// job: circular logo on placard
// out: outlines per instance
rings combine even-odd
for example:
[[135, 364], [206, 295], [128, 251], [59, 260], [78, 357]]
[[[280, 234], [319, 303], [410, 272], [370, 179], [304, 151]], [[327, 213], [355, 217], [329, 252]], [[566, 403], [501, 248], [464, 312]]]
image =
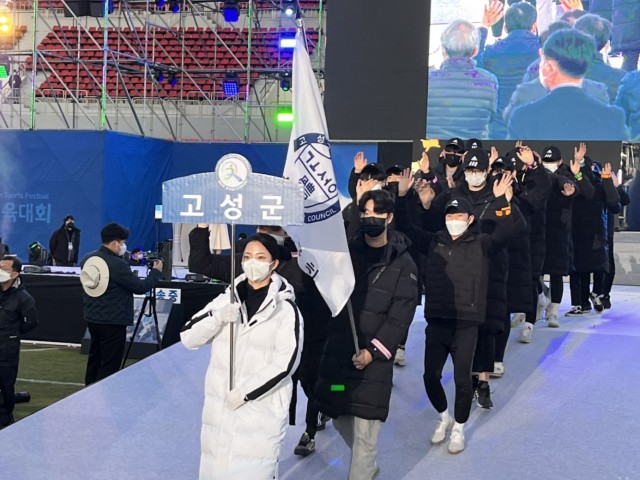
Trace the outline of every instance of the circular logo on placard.
[[224, 188], [228, 190], [237, 190], [243, 187], [248, 181], [249, 175], [252, 171], [251, 166], [247, 158], [238, 154], [232, 153], [222, 156], [216, 165], [215, 172], [217, 176], [218, 183]]

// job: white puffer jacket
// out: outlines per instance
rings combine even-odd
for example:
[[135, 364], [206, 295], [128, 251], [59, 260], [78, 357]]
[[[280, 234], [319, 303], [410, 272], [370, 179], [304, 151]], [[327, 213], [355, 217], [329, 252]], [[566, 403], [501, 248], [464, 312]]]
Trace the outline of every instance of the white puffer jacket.
[[[266, 298], [254, 316], [248, 320], [245, 305], [241, 305], [241, 319], [235, 323], [235, 345], [234, 390], [229, 393], [230, 327], [214, 315], [197, 322], [188, 322], [181, 334], [182, 343], [189, 349], [196, 349], [211, 342], [211, 358], [205, 381], [205, 400], [202, 418], [200, 480], [271, 480], [277, 477], [277, 463], [280, 447], [285, 434], [292, 391], [291, 376], [299, 364], [303, 338], [302, 318], [294, 302], [293, 287], [283, 278], [274, 272]], [[206, 308], [215, 311], [231, 303], [228, 288], [225, 293], [214, 299]], [[239, 408], [232, 410], [225, 404], [225, 397], [245, 401]], [[244, 274], [235, 279], [236, 286], [247, 278]]]

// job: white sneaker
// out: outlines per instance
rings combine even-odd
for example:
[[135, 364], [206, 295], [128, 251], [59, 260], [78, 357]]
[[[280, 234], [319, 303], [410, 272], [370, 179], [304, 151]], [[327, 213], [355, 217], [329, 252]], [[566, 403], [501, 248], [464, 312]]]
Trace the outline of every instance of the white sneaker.
[[440, 419], [433, 434], [431, 438], [431, 444], [439, 444], [445, 439], [446, 435], [446, 431], [454, 424], [454, 420], [447, 411], [439, 414]]
[[538, 295], [538, 299], [536, 315], [536, 321], [542, 319], [543, 314], [551, 302], [550, 298], [545, 295], [543, 292]]
[[465, 438], [463, 433], [464, 425], [459, 423], [455, 422], [452, 431], [448, 448], [449, 453], [455, 454], [459, 453], [463, 451], [465, 447]]
[[548, 327], [555, 328], [559, 327], [558, 315], [559, 305], [558, 303], [550, 303], [546, 310], [546, 315], [547, 323]]
[[533, 324], [529, 323], [530, 322], [525, 322], [520, 336], [519, 338], [519, 342], [524, 343], [531, 343], [532, 339]]
[[405, 348], [401, 348], [399, 347], [396, 352], [394, 360], [394, 364], [398, 366], [405, 366], [406, 364], [406, 353]]
[[504, 364], [503, 362], [494, 362], [494, 367], [493, 372], [490, 373], [490, 377], [496, 378], [500, 378], [504, 375], [505, 371]]
[[526, 319], [526, 314], [524, 313], [513, 313], [512, 317], [511, 318], [511, 328], [515, 328], [522, 324]]

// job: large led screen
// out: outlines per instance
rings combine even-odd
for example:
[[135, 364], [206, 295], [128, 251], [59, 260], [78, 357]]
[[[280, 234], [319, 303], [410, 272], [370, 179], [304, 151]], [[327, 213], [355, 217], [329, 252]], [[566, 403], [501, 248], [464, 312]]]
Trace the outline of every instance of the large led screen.
[[640, 21], [640, 2], [627, 2], [629, 8], [594, 10], [605, 2], [583, 1], [584, 10], [566, 10], [562, 3], [549, 0], [506, 1], [504, 5], [498, 1], [487, 3], [477, 0], [432, 0], [431, 16], [426, 138], [472, 138], [502, 140], [581, 140], [640, 141], [640, 73], [637, 68], [640, 45], [640, 27], [634, 28]]

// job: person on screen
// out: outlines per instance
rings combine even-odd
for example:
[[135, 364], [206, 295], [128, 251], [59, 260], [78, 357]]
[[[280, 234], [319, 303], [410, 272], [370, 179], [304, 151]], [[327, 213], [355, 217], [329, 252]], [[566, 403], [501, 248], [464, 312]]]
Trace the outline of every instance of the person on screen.
[[3, 256], [0, 264], [0, 388], [4, 388], [6, 393], [6, 402], [2, 400], [4, 395], [0, 395], [0, 430], [12, 422], [12, 414], [14, 407], [15, 384], [17, 379], [20, 351], [20, 336], [34, 329], [38, 323], [37, 311], [33, 297], [27, 292], [20, 278], [22, 267], [21, 261], [16, 256]]
[[53, 265], [60, 266], [72, 266], [76, 264], [78, 260], [80, 241], [80, 230], [75, 225], [75, 218], [71, 215], [67, 215], [63, 220], [63, 224], [58, 230], [54, 231], [50, 239], [49, 245], [49, 249]]
[[[511, 114], [516, 108], [539, 99], [547, 95], [549, 91], [542, 83], [539, 74], [539, 68], [540, 58], [539, 58], [529, 66], [527, 74], [524, 81], [517, 87], [504, 111], [503, 117], [508, 126]], [[603, 83], [584, 78], [582, 84], [584, 91], [587, 95], [605, 103], [610, 103], [607, 85]], [[548, 30], [541, 35], [541, 41], [543, 45], [551, 34], [556, 31], [570, 29], [573, 27], [568, 23], [563, 21], [559, 21], [551, 24]]]
[[623, 78], [619, 89], [615, 104], [623, 109], [625, 113], [626, 123], [629, 129], [630, 137], [630, 141], [640, 141], [640, 70], [627, 73]]
[[612, 5], [613, 10], [612, 19], [612, 50], [615, 52], [621, 52], [623, 56], [622, 70], [633, 71], [637, 69], [640, 56], [640, 3], [636, 0], [613, 0]]
[[125, 240], [129, 238], [129, 231], [124, 227], [116, 223], [109, 223], [101, 231], [102, 244], [99, 249], [87, 255], [82, 261], [81, 283], [83, 288], [84, 315], [91, 338], [91, 343], [85, 377], [85, 385], [89, 385], [105, 378], [119, 370], [124, 352], [127, 326], [133, 324], [133, 294], [144, 294], [154, 288], [162, 277], [163, 261], [156, 260], [146, 279], [140, 279], [121, 256], [126, 252]]
[[561, 30], [552, 34], [544, 45], [540, 67], [540, 81], [551, 92], [541, 99], [515, 109], [511, 115], [509, 125], [509, 138], [518, 140], [523, 139], [536, 139], [559, 140], [567, 139], [622, 140], [627, 138], [624, 113], [620, 108], [608, 105], [589, 97], [582, 88], [583, 79], [596, 50], [594, 38], [577, 30]]
[[[200, 479], [222, 478], [231, 479], [271, 480], [277, 477], [278, 458], [286, 430], [293, 389], [292, 376], [300, 361], [303, 337], [302, 317], [294, 301], [295, 297], [293, 287], [275, 271], [279, 263], [279, 251], [277, 243], [270, 235], [259, 233], [249, 237], [242, 255], [242, 274], [235, 279], [233, 285], [207, 305], [188, 322], [181, 333], [181, 341], [187, 349], [197, 349], [211, 343], [211, 358], [205, 380], [205, 398], [201, 439]], [[233, 387], [230, 383], [230, 324], [235, 326], [235, 362], [233, 366]], [[232, 304], [230, 298], [231, 291], [236, 299]]]
[[498, 84], [495, 75], [483, 69], [476, 67], [471, 59], [478, 52], [478, 32], [472, 24], [463, 20], [456, 20], [445, 29], [441, 36], [442, 53], [445, 59], [440, 68], [429, 71], [427, 107], [427, 138], [448, 138], [452, 137], [475, 138], [487, 138], [489, 133], [489, 123], [497, 107]]
[[477, 57], [477, 66], [489, 71], [497, 77], [499, 85], [497, 111], [489, 127], [490, 139], [505, 139], [507, 135], [507, 129], [502, 117], [504, 110], [517, 86], [521, 81], [529, 65], [537, 58], [540, 45], [537, 33], [536, 17], [537, 18], [536, 8], [527, 2], [521, 1], [509, 6], [504, 16], [508, 36], [492, 45], [487, 46]]
[[601, 82], [607, 85], [610, 102], [613, 103], [616, 98], [620, 83], [626, 72], [620, 69], [612, 67], [604, 62], [602, 55], [606, 55], [609, 49], [611, 34], [611, 23], [607, 20], [593, 14], [587, 14], [576, 21], [574, 28], [587, 34], [592, 36], [596, 43], [596, 52], [585, 75], [585, 79]]

